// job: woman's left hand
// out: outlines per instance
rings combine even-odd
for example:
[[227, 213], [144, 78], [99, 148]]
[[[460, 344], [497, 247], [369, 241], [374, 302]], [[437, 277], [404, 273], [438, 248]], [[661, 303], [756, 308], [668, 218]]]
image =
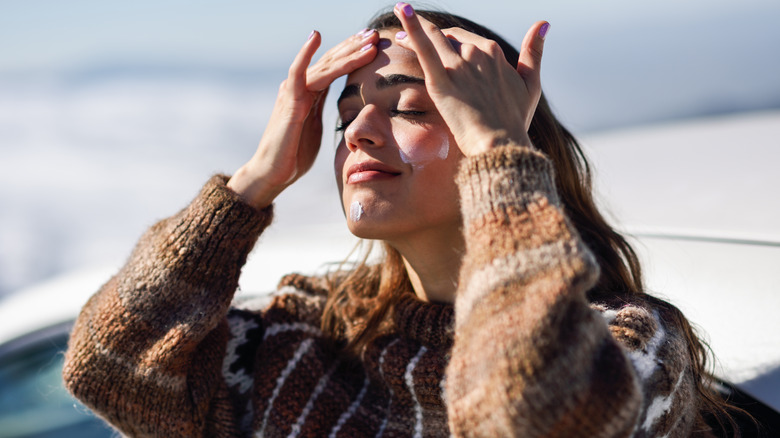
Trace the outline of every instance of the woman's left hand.
[[541, 95], [540, 70], [544, 38], [550, 24], [540, 20], [530, 28], [523, 41], [517, 67], [513, 67], [507, 62], [501, 49], [497, 43], [459, 28], [440, 29], [415, 13], [410, 5], [399, 2], [393, 10], [405, 29], [395, 37], [398, 44], [415, 52], [425, 76], [427, 91], [453, 135], [462, 152], [467, 156], [474, 155], [510, 141], [523, 145], [531, 145], [528, 130]]

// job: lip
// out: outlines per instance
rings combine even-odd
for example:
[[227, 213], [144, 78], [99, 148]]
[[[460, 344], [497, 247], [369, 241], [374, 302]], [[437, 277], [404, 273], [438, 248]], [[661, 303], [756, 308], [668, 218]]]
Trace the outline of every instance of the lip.
[[346, 180], [347, 184], [354, 184], [358, 183], [392, 178], [401, 174], [401, 172], [392, 167], [376, 161], [367, 161], [352, 165], [347, 169]]

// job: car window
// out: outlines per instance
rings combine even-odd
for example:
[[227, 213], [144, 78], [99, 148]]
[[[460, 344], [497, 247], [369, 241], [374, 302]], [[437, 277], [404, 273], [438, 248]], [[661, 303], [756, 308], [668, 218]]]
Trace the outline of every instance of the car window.
[[63, 384], [61, 375], [67, 341], [67, 327], [59, 328], [36, 333], [14, 341], [12, 345], [4, 345], [0, 352], [0, 438], [23, 437], [27, 438], [62, 437], [82, 437], [87, 438], [116, 436], [115, 432], [80, 403], [70, 396]]

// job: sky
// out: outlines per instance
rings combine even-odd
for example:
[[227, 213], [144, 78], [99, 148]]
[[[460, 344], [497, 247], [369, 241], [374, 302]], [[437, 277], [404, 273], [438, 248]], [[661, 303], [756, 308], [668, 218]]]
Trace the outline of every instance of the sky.
[[[518, 45], [529, 25], [543, 18], [553, 23], [543, 62], [545, 86], [560, 114], [577, 132], [689, 116], [709, 111], [715, 113], [777, 106], [780, 101], [780, 62], [778, 58], [780, 3], [773, 0], [602, 1], [546, 0], [512, 2], [489, 0], [476, 3], [460, 0], [419, 4], [455, 12], [487, 25]], [[22, 78], [83, 75], [99, 72], [129, 72], [153, 69], [184, 74], [228, 74], [279, 82], [289, 61], [313, 28], [323, 33], [323, 47], [328, 47], [360, 29], [372, 14], [393, 4], [380, 1], [345, 1], [336, 3], [307, 1], [266, 2], [237, 0], [219, 2], [199, 1], [124, 2], [87, 0], [3, 1], [0, 5], [0, 81]], [[259, 72], [275, 72], [264, 77]]]
[[[4, 0], [0, 6], [0, 296], [51, 276], [110, 260], [122, 260], [145, 227], [185, 205], [212, 172], [232, 172], [251, 155], [268, 118], [275, 93], [289, 63], [313, 28], [323, 33], [323, 50], [361, 29], [371, 16], [393, 3], [366, 0], [334, 2], [186, 1]], [[730, 113], [780, 109], [780, 3], [775, 0], [599, 1], [550, 0], [470, 2], [459, 0], [425, 3], [482, 22], [518, 46], [531, 23], [544, 18], [553, 24], [545, 44], [542, 74], [543, 87], [560, 119], [578, 136]], [[323, 221], [341, 221], [328, 155], [325, 151], [309, 175], [285, 193], [278, 210], [286, 225], [310, 222], [310, 199], [321, 200], [327, 211], [316, 218]], [[332, 102], [326, 112], [326, 126], [336, 126]], [[326, 133], [324, 151], [332, 150], [332, 139]]]
[[[374, 0], [329, 2], [302, 1], [268, 2], [233, 0], [219, 2], [178, 0], [129, 2], [86, 0], [39, 0], [33, 1], [7, 0], [0, 4], [0, 34], [3, 54], [0, 69], [55, 68], [86, 62], [93, 62], [98, 58], [131, 57], [190, 59], [252, 64], [269, 59], [274, 63], [283, 62], [312, 29], [322, 30], [327, 45], [360, 29], [365, 21], [378, 10], [389, 7], [392, 3]], [[640, 31], [648, 24], [656, 24], [656, 36], [672, 34], [683, 44], [685, 39], [695, 38], [697, 21], [719, 16], [728, 19], [722, 33], [743, 41], [761, 36], [761, 16], [778, 12], [777, 2], [769, 0], [688, 0], [684, 2], [667, 0], [627, 2], [612, 0], [589, 2], [566, 0], [532, 0], [510, 3], [502, 1], [481, 1], [478, 8], [473, 2], [458, 0], [415, 3], [418, 7], [427, 5], [458, 13], [488, 25], [508, 37], [521, 37], [528, 25], [539, 19], [549, 20], [561, 35], [605, 32], [619, 34], [632, 27]]]

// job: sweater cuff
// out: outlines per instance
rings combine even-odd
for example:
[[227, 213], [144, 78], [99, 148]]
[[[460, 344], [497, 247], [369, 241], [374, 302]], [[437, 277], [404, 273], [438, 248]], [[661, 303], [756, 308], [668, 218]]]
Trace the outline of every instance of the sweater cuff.
[[219, 207], [225, 206], [234, 216], [253, 217], [254, 221], [246, 226], [249, 227], [244, 231], [259, 233], [271, 223], [273, 216], [273, 204], [261, 209], [257, 209], [246, 202], [235, 192], [226, 186], [231, 176], [220, 174], [216, 174], [209, 179], [202, 189], [198, 197], [206, 200], [211, 205]]
[[476, 218], [492, 212], [497, 212], [510, 208], [525, 210], [528, 204], [543, 197], [551, 204], [560, 205], [554, 181], [554, 171], [552, 163], [544, 154], [534, 148], [507, 145], [495, 148], [485, 153], [469, 157], [462, 162], [456, 180], [459, 188], [461, 207], [466, 225]]
[[273, 204], [259, 210], [247, 203], [235, 192], [226, 186], [230, 176], [218, 174], [211, 177], [204, 186], [195, 201], [190, 205], [190, 209], [198, 210], [201, 206], [205, 212], [213, 213], [212, 221], [219, 221], [225, 233], [239, 235], [249, 239], [254, 242], [263, 230], [273, 221]]
[[271, 223], [273, 216], [273, 205], [258, 210], [245, 202], [234, 192], [225, 185], [230, 177], [223, 175], [214, 175], [204, 186], [197, 197], [178, 215], [165, 225], [168, 230], [166, 241], [162, 245], [161, 255], [168, 260], [166, 266], [179, 266], [183, 277], [189, 280], [208, 283], [235, 280], [260, 234]]

